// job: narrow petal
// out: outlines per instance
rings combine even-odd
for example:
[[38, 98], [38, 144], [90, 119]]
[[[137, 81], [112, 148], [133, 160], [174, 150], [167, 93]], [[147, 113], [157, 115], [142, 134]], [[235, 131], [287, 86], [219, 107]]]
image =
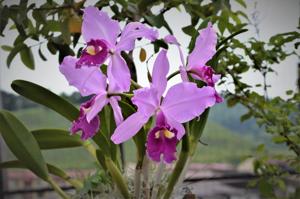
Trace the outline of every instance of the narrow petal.
[[68, 57], [65, 57], [59, 68], [61, 73], [63, 74], [69, 83], [71, 85], [77, 88], [80, 92], [82, 96], [85, 96], [102, 92], [106, 89], [106, 79], [105, 75], [103, 75], [99, 68], [93, 67], [89, 68], [89, 67], [76, 68], [76, 62], [79, 60], [75, 58], [70, 56], [66, 56]]
[[115, 144], [119, 144], [128, 140], [136, 134], [143, 126], [148, 121], [150, 117], [149, 116], [145, 116], [144, 114], [140, 112], [136, 112], [130, 116], [119, 125], [114, 132], [114, 133], [111, 138], [111, 139]]
[[173, 44], [177, 46], [179, 53], [182, 64], [182, 66], [185, 66], [185, 63], [183, 53], [180, 47], [180, 45], [175, 36], [171, 35], [167, 35], [164, 39], [165, 42], [169, 44]]
[[165, 90], [167, 85], [167, 77], [166, 77], [169, 71], [169, 62], [167, 56], [167, 52], [166, 50], [162, 50], [158, 55], [155, 61], [152, 73], [152, 83], [151, 87], [153, 87], [157, 89], [158, 93], [157, 93], [159, 98], [161, 97]]
[[110, 91], [119, 92], [124, 92], [129, 91], [130, 85], [130, 80], [131, 78], [129, 69], [124, 59], [122, 58], [120, 54], [116, 53], [109, 58], [111, 59], [108, 66], [107, 72], [109, 83], [109, 89]]
[[152, 115], [159, 105], [159, 100], [157, 97], [157, 90], [153, 88], [142, 88], [134, 91], [134, 96], [132, 99], [133, 104], [134, 104], [138, 107], [138, 111], [144, 114], [145, 115]]
[[107, 95], [106, 93], [102, 93], [95, 96], [94, 101], [90, 108], [87, 111], [87, 121], [90, 122], [94, 117], [98, 115], [98, 114], [102, 109], [108, 102]]
[[167, 118], [171, 118], [180, 123], [184, 123], [200, 115], [206, 108], [214, 105], [216, 100], [215, 97], [215, 91], [213, 87], [206, 87], [198, 88], [196, 84], [188, 82], [184, 82], [175, 85], [170, 88], [164, 99], [162, 103], [161, 108]]
[[132, 22], [127, 24], [122, 32], [120, 40], [117, 45], [117, 50], [120, 51], [129, 51], [133, 50], [135, 42], [136, 39], [141, 38], [146, 38], [152, 41], [156, 40], [158, 37], [158, 31], [154, 29], [150, 28], [139, 22]]
[[88, 42], [93, 39], [102, 39], [107, 41], [110, 46], [110, 47], [114, 47], [116, 43], [116, 40], [120, 31], [119, 23], [115, 20], [113, 20], [106, 14], [108, 13], [98, 10], [98, 8], [90, 6], [84, 9], [83, 21], [82, 28], [82, 34], [85, 41]]
[[121, 109], [119, 105], [118, 104], [118, 100], [120, 100], [116, 97], [110, 97], [109, 102], [112, 108], [114, 116], [115, 121], [117, 126], [123, 121], [123, 117]]
[[195, 47], [191, 54], [189, 55], [188, 60], [188, 65], [189, 67], [200, 66], [204, 65], [213, 57], [216, 52], [217, 36], [217, 35], [211, 24], [212, 23], [209, 23], [207, 28], [206, 28], [199, 32], [200, 33], [196, 40]]
[[186, 67], [180, 66], [179, 69], [182, 81], [187, 82], [189, 81], [187, 72], [185, 68]]

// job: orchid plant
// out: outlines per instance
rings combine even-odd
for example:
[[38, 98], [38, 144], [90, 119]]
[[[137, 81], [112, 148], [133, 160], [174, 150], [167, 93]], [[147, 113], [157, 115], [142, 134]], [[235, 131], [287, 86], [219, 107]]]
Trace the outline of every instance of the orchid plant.
[[[182, 181], [187, 166], [196, 149], [197, 144], [205, 125], [208, 114], [209, 108], [222, 101], [222, 97], [217, 93], [215, 86], [220, 77], [211, 67], [206, 65], [216, 55], [217, 35], [210, 22], [207, 27], [200, 31], [193, 50], [185, 63], [179, 42], [173, 35], [168, 35], [161, 39], [166, 45], [176, 45], [181, 59], [178, 69], [175, 73], [169, 74], [168, 48], [161, 48], [154, 62], [151, 75], [149, 74], [150, 83], [149, 87], [142, 87], [131, 78], [131, 73], [128, 65], [123, 55], [135, 49], [135, 39], [146, 39], [153, 43], [159, 39], [158, 31], [139, 22], [130, 22], [121, 31], [119, 22], [110, 18], [107, 13], [95, 7], [88, 7], [84, 9], [82, 26], [81, 30], [85, 45], [79, 57], [66, 56], [60, 65], [59, 69], [71, 86], [75, 86], [83, 97], [88, 96], [88, 100], [80, 105], [80, 111], [64, 114], [72, 123], [70, 129], [71, 134], [81, 134], [82, 141], [78, 141], [96, 158], [101, 167], [108, 171], [108, 176], [124, 198], [170, 198], [178, 184]], [[137, 161], [133, 188], [127, 182], [131, 180], [125, 168], [121, 166], [117, 145], [124, 143], [130, 139], [134, 140], [137, 150]], [[58, 193], [64, 198], [69, 198], [48, 176], [42, 178], [51, 184]], [[177, 74], [181, 76], [182, 81], [174, 85], [168, 87], [168, 81]], [[79, 181], [68, 181], [79, 190], [83, 186]], [[26, 93], [26, 89], [17, 89], [21, 82], [15, 82], [13, 89]], [[0, 118], [3, 122], [7, 116], [3, 113]], [[64, 109], [68, 108], [64, 101], [61, 105]], [[29, 168], [39, 176], [34, 168]], [[153, 171], [149, 168], [157, 168]], [[52, 170], [48, 167], [47, 171]], [[181, 152], [177, 152], [179, 148]]]

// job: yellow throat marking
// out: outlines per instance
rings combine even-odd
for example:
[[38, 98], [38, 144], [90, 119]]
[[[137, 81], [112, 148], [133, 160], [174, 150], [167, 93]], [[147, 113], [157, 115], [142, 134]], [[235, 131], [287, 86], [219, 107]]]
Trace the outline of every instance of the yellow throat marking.
[[[174, 137], [175, 135], [175, 134], [167, 130], [163, 130], [163, 134], [166, 138], [170, 139]], [[160, 138], [160, 131], [157, 131], [155, 134], [155, 138], [158, 139]]]
[[86, 48], [86, 52], [91, 55], [95, 55], [96, 54], [95, 47], [93, 46], [87, 46]]

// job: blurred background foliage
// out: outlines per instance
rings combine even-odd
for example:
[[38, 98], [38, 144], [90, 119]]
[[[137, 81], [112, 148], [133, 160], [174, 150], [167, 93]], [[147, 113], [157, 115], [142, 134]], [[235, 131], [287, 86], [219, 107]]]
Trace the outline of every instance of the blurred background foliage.
[[[269, 98], [268, 93], [268, 88], [276, 85], [268, 85], [266, 79], [269, 74], [274, 72], [273, 65], [281, 62], [290, 56], [299, 56], [296, 51], [300, 43], [299, 23], [296, 31], [272, 35], [268, 41], [262, 41], [257, 37], [251, 37], [244, 43], [234, 37], [245, 32], [249, 26], [253, 26], [253, 20], [242, 10], [247, 7], [244, 0], [214, 0], [210, 1], [194, 0], [131, 0], [127, 1], [123, 0], [103, 0], [94, 2], [96, 7], [110, 10], [114, 18], [125, 23], [133, 21], [139, 21], [158, 28], [164, 28], [172, 35], [172, 29], [163, 15], [171, 9], [185, 10], [191, 17], [190, 25], [182, 28], [182, 31], [190, 37], [189, 51], [192, 50], [199, 30], [205, 27], [210, 20], [218, 30], [218, 51], [213, 60], [208, 65], [212, 66], [216, 72], [222, 74], [222, 79], [219, 84], [224, 84], [227, 79], [231, 79], [235, 90], [223, 92], [229, 109], [223, 104], [217, 106], [211, 111], [210, 120], [200, 141], [210, 146], [199, 145], [199, 152], [195, 156], [195, 162], [211, 162], [229, 160], [233, 163], [237, 163], [241, 157], [246, 157], [251, 149], [256, 148], [255, 153], [250, 155], [254, 160], [254, 171], [262, 177], [251, 184], [258, 184], [263, 195], [275, 199], [275, 189], [285, 189], [284, 180], [287, 176], [300, 172], [300, 97], [299, 92], [287, 91], [288, 99], [283, 99], [279, 97]], [[4, 30], [17, 31], [17, 35], [13, 44], [1, 46], [2, 50], [9, 52], [7, 59], [7, 68], [11, 65], [12, 60], [19, 54], [24, 65], [31, 69], [37, 68], [31, 48], [35, 46], [39, 46], [38, 55], [42, 60], [48, 61], [42, 49], [46, 49], [52, 54], [57, 55], [59, 62], [67, 55], [79, 55], [82, 48], [78, 47], [81, 34], [82, 10], [86, 1], [65, 0], [59, 3], [51, 0], [44, 1], [38, 5], [25, 0], [21, 0], [19, 4], [9, 6], [2, 0], [0, 6], [0, 35], [4, 37]], [[69, 125], [68, 121], [64, 120], [54, 113], [46, 112], [46, 109], [24, 100], [15, 98], [7, 94], [3, 101], [5, 109], [14, 110], [14, 99], [19, 106], [29, 108], [23, 111], [16, 111], [16, 116], [32, 129], [43, 127], [59, 127], [67, 129]], [[254, 91], [252, 86], [242, 81], [242, 75], [250, 71], [255, 71], [263, 77], [261, 83], [254, 86], [263, 88], [263, 94]], [[58, 165], [64, 168], [72, 167], [74, 160], [79, 167], [90, 168], [88, 156], [82, 155], [88, 161], [79, 161], [82, 165], [78, 165], [78, 161], [70, 156], [69, 165]], [[56, 156], [54, 151], [44, 152], [49, 160], [60, 164], [67, 159]], [[83, 101], [76, 93], [71, 96], [64, 95], [64, 97], [76, 104]], [[160, 48], [167, 48], [167, 46], [161, 39], [153, 43], [156, 52]], [[135, 72], [132, 57], [125, 57], [131, 69], [133, 77]], [[240, 10], [232, 10], [232, 2], [240, 4]], [[126, 153], [132, 154], [131, 144], [127, 142]], [[276, 160], [285, 163], [285, 168], [272, 163]], [[74, 149], [74, 157], [83, 152], [79, 149]], [[153, 12], [154, 6], [161, 6], [159, 12]], [[286, 45], [293, 45], [293, 50], [287, 51]], [[299, 187], [290, 198], [296, 197], [299, 192]], [[28, 41], [36, 41], [34, 45], [28, 45]], [[36, 115], [34, 119], [28, 115]], [[249, 136], [241, 136], [241, 134], [249, 134]], [[239, 125], [240, 121], [246, 125]], [[214, 157], [210, 154], [219, 154]], [[127, 158], [133, 158], [129, 154]], [[239, 146], [243, 146], [239, 151]]]

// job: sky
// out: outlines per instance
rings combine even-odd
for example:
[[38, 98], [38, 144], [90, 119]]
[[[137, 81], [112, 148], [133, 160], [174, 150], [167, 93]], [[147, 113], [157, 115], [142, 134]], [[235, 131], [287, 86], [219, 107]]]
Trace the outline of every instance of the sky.
[[[47, 88], [56, 93], [63, 93], [61, 92], [71, 93], [76, 90], [68, 85], [67, 81], [59, 71], [58, 66], [57, 55], [51, 55], [46, 48], [44, 43], [42, 50], [49, 61], [43, 62], [38, 55], [38, 47], [33, 47], [33, 51], [35, 58], [36, 69], [33, 71], [25, 67], [18, 56], [13, 61], [9, 70], [6, 65], [7, 52], [0, 50], [0, 89], [10, 92], [13, 92], [10, 87], [11, 82], [16, 79], [22, 79], [34, 82]], [[295, 31], [298, 24], [300, 9], [300, 0], [257, 0], [257, 10], [259, 14], [259, 22], [260, 38], [265, 41], [273, 34], [291, 31]], [[280, 96], [285, 97], [285, 90], [296, 90], [297, 74], [297, 66], [299, 59], [295, 56], [289, 58], [285, 61], [278, 65], [273, 66], [277, 73], [268, 75], [267, 82], [273, 86], [269, 90], [269, 97]], [[180, 13], [177, 9], [173, 9], [165, 14], [166, 19], [173, 30], [175, 35], [183, 47], [187, 47], [190, 39], [181, 31], [181, 27], [189, 25], [190, 19], [187, 13], [182, 8]], [[176, 48], [171, 48], [168, 53], [171, 67], [170, 72], [177, 71], [180, 61]], [[141, 63], [136, 59], [137, 70], [138, 74], [138, 82], [144, 86], [148, 85], [146, 73], [146, 68], [145, 64]], [[243, 80], [249, 84], [254, 85], [262, 81], [261, 74], [250, 72], [243, 76]], [[16, 34], [11, 31], [5, 30], [5, 37], [0, 37], [0, 45], [12, 45], [14, 39]], [[248, 6], [245, 12], [249, 14], [255, 12], [254, 5], [254, 0], [246, 0]], [[253, 27], [249, 32], [239, 36], [238, 39], [245, 40], [250, 37], [256, 36]], [[218, 91], [226, 89], [232, 90], [229, 85], [218, 87]], [[167, 30], [161, 29], [159, 31], [161, 38], [167, 34]], [[178, 76], [172, 80], [168, 86], [169, 86], [181, 80]], [[145, 46], [146, 50], [149, 54], [152, 50], [152, 46]], [[134, 56], [138, 58], [139, 48], [134, 51]], [[234, 3], [233, 9], [244, 9]], [[147, 42], [137, 42], [137, 46], [145, 45]], [[90, 5], [94, 2], [87, 0], [86, 5]], [[149, 62], [150, 70], [154, 59]], [[34, 45], [35, 43], [29, 42], [28, 45]], [[185, 56], [188, 51], [184, 48]], [[257, 89], [258, 93], [261, 90]]]

